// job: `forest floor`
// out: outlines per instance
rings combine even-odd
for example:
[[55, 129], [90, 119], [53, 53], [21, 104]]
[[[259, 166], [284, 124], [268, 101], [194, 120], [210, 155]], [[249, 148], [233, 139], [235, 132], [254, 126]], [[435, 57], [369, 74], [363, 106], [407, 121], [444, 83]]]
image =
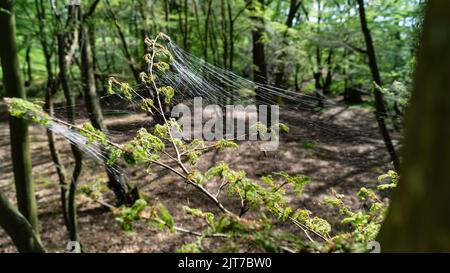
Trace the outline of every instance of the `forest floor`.
[[[288, 195], [292, 209], [305, 208], [332, 223], [334, 231], [349, 228], [340, 224], [340, 219], [336, 210], [323, 203], [322, 199], [333, 189], [346, 196], [345, 201], [357, 210], [361, 205], [355, 193], [362, 187], [375, 188], [377, 184], [377, 177], [392, 168], [370, 107], [347, 106], [339, 102], [322, 112], [297, 111], [287, 110], [281, 112], [281, 121], [289, 125], [290, 132], [281, 136], [279, 149], [265, 155], [254, 142], [242, 141], [238, 150], [210, 151], [198, 164], [198, 169], [205, 170], [221, 161], [225, 161], [234, 169], [244, 169], [250, 178], [256, 178], [273, 172], [286, 171], [291, 174], [301, 173], [310, 177], [312, 182], [305, 187], [302, 196]], [[77, 199], [80, 234], [86, 252], [173, 252], [185, 243], [194, 241], [196, 236], [183, 233], [171, 233], [167, 230], [151, 229], [143, 225], [135, 225], [136, 234], [127, 235], [115, 221], [113, 214], [107, 208], [79, 193]], [[31, 126], [30, 130], [33, 172], [35, 182], [42, 241], [49, 252], [65, 252], [68, 241], [60, 210], [58, 179], [50, 156], [45, 129], [39, 126]], [[149, 200], [158, 200], [166, 205], [173, 216], [176, 225], [191, 230], [200, 230], [202, 224], [188, 216], [182, 210], [182, 205], [201, 208], [207, 211], [218, 211], [203, 195], [194, 190], [167, 171], [155, 169], [152, 175], [148, 175], [142, 167], [127, 168], [129, 178]], [[15, 197], [9, 140], [9, 132], [5, 104], [0, 106], [0, 188], [12, 201]], [[134, 130], [136, 120], [148, 119], [145, 115], [106, 117], [107, 124], [112, 131]], [[106, 180], [106, 174], [100, 165], [87, 158], [84, 163], [80, 184], [90, 182], [94, 179]], [[65, 165], [73, 165], [70, 147], [62, 137], [58, 137], [57, 142]], [[15, 248], [7, 235], [0, 228], [0, 252], [16, 252]], [[211, 251], [218, 244], [217, 239], [206, 239], [210, 241], [205, 247]], [[114, 197], [110, 192], [104, 195], [106, 201], [113, 203]], [[301, 231], [294, 227], [285, 227], [301, 237]], [[250, 247], [244, 251], [262, 251], [256, 247]], [[218, 187], [213, 182], [208, 187]], [[231, 201], [224, 201], [233, 208]]]

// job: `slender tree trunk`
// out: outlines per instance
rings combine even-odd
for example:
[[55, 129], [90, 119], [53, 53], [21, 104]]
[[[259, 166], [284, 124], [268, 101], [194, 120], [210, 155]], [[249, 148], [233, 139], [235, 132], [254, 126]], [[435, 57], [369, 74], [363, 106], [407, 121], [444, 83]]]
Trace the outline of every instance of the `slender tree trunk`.
[[323, 89], [324, 95], [328, 95], [331, 94], [331, 88], [333, 77], [333, 62], [332, 64], [333, 56], [333, 49], [331, 48], [330, 47], [329, 51], [326, 64], [327, 64], [327, 71], [323, 84]]
[[166, 30], [166, 33], [170, 34], [169, 17], [170, 13], [170, 9], [169, 0], [164, 0], [164, 15], [166, 27], [165, 32]]
[[207, 3], [206, 20], [205, 18], [204, 29], [205, 29], [204, 34], [205, 47], [204, 48], [204, 59], [207, 63], [208, 59], [208, 40], [210, 21], [212, 5], [212, 0], [208, 0]]
[[228, 66], [227, 67], [228, 59], [228, 49], [229, 45], [228, 38], [228, 30], [227, 32], [228, 27], [227, 16], [227, 12], [225, 6], [225, 0], [221, 0], [221, 16], [222, 40], [222, 48], [223, 52], [222, 57], [222, 67], [226, 69]]
[[4, 194], [0, 190], [0, 226], [5, 229], [6, 233], [10, 236], [14, 244], [19, 252], [32, 253], [44, 253], [45, 250], [40, 241], [33, 228], [24, 216], [17, 211], [15, 207], [11, 204]]
[[263, 29], [260, 27], [256, 27], [256, 29], [252, 31], [253, 51], [253, 64], [255, 65], [255, 69], [253, 70], [254, 76], [254, 81], [258, 83], [265, 84], [267, 83], [267, 65], [265, 59], [265, 46], [263, 40]]
[[184, 38], [183, 41], [184, 47], [186, 51], [189, 51], [189, 32], [188, 15], [188, 0], [184, 0], [184, 34], [185, 34], [183, 38]]
[[[321, 46], [318, 43], [316, 46], [316, 67], [313, 76], [315, 80], [315, 95], [317, 99], [319, 109], [324, 107], [323, 77], [322, 54]], [[322, 4], [320, 0], [317, 0], [318, 13], [316, 35], [320, 36], [321, 31], [322, 15], [321, 7], [322, 9]]]
[[[399, 172], [400, 170], [400, 161], [397, 154], [394, 146], [391, 139], [386, 123], [385, 119], [387, 116], [387, 112], [385, 104], [382, 93], [378, 88], [374, 88], [374, 92], [375, 106], [376, 111], [375, 113], [381, 135], [382, 135], [385, 145], [393, 163], [395, 170]], [[365, 9], [364, 4], [364, 0], [358, 0], [360, 20], [362, 31], [364, 35], [367, 51], [370, 70], [372, 74], [373, 80], [378, 86], [382, 86], [381, 78], [377, 63], [375, 49], [373, 43], [371, 34], [367, 24]]]
[[[63, 205], [63, 210], [65, 207], [67, 220], [66, 221], [70, 239], [73, 241], [80, 241], [78, 233], [78, 228], [76, 212], [75, 196], [69, 193], [75, 192], [82, 167], [82, 154], [79, 148], [75, 145], [71, 144], [72, 155], [74, 156], [75, 164], [70, 181], [68, 189], [66, 188], [61, 188], [61, 197]], [[66, 49], [65, 41], [66, 33], [59, 33], [57, 36], [58, 58], [59, 72], [59, 77], [66, 102], [67, 111], [66, 116], [68, 122], [74, 125], [75, 117], [75, 101], [70, 87], [68, 83], [67, 74], [69, 63], [67, 60], [67, 56]], [[76, 30], [79, 24], [78, 20], [80, 9], [68, 10], [69, 15], [68, 23], [71, 29], [75, 29], [75, 33], [80, 30]], [[74, 36], [75, 41], [77, 36]]]
[[30, 86], [33, 79], [32, 75], [31, 58], [30, 56], [31, 52], [31, 45], [30, 43], [27, 47], [25, 59], [26, 59], [27, 69], [27, 79], [25, 82], [25, 86]]
[[[82, 39], [81, 57], [82, 65], [82, 69], [83, 89], [90, 120], [93, 126], [108, 135], [108, 131], [106, 126], [104, 123], [100, 104], [96, 93], [95, 82], [92, 59], [92, 53], [89, 38], [87, 34], [87, 23], [84, 21], [81, 25]], [[138, 196], [137, 188], [132, 188], [124, 175], [116, 171], [119, 166], [107, 166], [106, 162], [109, 160], [109, 153], [107, 150], [103, 150], [104, 161], [109, 180], [108, 185], [115, 193], [119, 203], [129, 205], [133, 204], [137, 200]]]
[[88, 34], [90, 37], [91, 44], [93, 55], [93, 66], [95, 79], [96, 89], [99, 90], [102, 85], [102, 80], [100, 76], [99, 75], [99, 64], [97, 54], [96, 34], [95, 26], [95, 22], [91, 21], [90, 24], [91, 24], [88, 29]]
[[[143, 54], [139, 53], [139, 58], [146, 53], [146, 49], [145, 38], [150, 36], [149, 27], [148, 29], [147, 20], [147, 13], [146, 9], [147, 1], [145, 0], [140, 0], [138, 1], [139, 7], [139, 13], [141, 17], [142, 22], [140, 28], [141, 42], [142, 50]], [[145, 62], [142, 62], [142, 66], [144, 69], [145, 65]], [[153, 13], [152, 9], [151, 15]], [[152, 3], [152, 7], [153, 9], [153, 4]]]
[[205, 41], [201, 38], [203, 34], [202, 33], [200, 27], [200, 22], [198, 9], [197, 2], [196, 0], [192, 0], [192, 1], [194, 8], [194, 14], [196, 21], [196, 26], [198, 35], [202, 50], [203, 53], [204, 51], [205, 45]]
[[[67, 184], [66, 170], [63, 164], [58, 150], [56, 144], [54, 133], [49, 129], [47, 129], [47, 137], [49, 145], [49, 148], [52, 160], [55, 165], [59, 181], [60, 191], [61, 206], [63, 217], [64, 222], [67, 229], [69, 232], [69, 225], [67, 211], [67, 199], [66, 195], [68, 182]], [[51, 116], [55, 115], [54, 114], [54, 108], [52, 99], [54, 86], [52, 86], [54, 81], [50, 79], [47, 84], [47, 89], [46, 89], [44, 110]]]
[[125, 35], [122, 29], [118, 19], [110, 4], [108, 0], [105, 1], [106, 4], [108, 13], [111, 19], [112, 20], [117, 31], [121, 42], [123, 51], [126, 58], [128, 62], [129, 67], [132, 72], [135, 79], [138, 84], [140, 81], [139, 75], [140, 73], [138, 66], [135, 61], [129, 49], [128, 44], [126, 40]]
[[229, 41], [229, 65], [228, 69], [231, 71], [233, 71], [234, 51], [234, 19], [232, 13], [232, 7], [230, 1], [232, 0], [227, 0], [227, 5], [229, 20], [229, 35], [228, 33]]
[[295, 91], [300, 91], [301, 89], [300, 83], [299, 80], [299, 76], [298, 76], [300, 69], [300, 65], [298, 62], [295, 66], [295, 72], [294, 79]]
[[[253, 16], [252, 15], [251, 19], [254, 25], [252, 31], [252, 42], [253, 48], [252, 52], [253, 56], [253, 66], [254, 64], [253, 75], [254, 81], [261, 84], [267, 84], [267, 67], [265, 55], [265, 45], [263, 40], [264, 34], [264, 18]], [[264, 5], [264, 0], [258, 0], [261, 5]], [[259, 96], [259, 100], [263, 98]]]
[[[260, 17], [252, 16], [251, 19], [254, 24], [252, 31], [253, 59], [253, 78], [255, 82], [263, 85], [267, 83], [267, 67], [265, 55], [265, 45], [263, 40], [265, 28], [264, 25], [264, 18]], [[257, 87], [256, 88], [256, 105], [268, 105], [272, 104], [272, 99], [269, 94], [263, 94], [264, 91]], [[267, 128], [271, 128], [271, 114], [269, 109], [267, 116], [267, 125], [266, 123]], [[258, 0], [261, 5], [264, 9], [264, 0]], [[250, 11], [254, 8], [250, 6]], [[259, 106], [258, 108], [258, 117], [259, 115]]]
[[[292, 28], [296, 14], [300, 7], [301, 3], [297, 0], [290, 0], [290, 6], [287, 18], [285, 24], [286, 28], [284, 32], [283, 31], [282, 42], [283, 46], [286, 47], [288, 46], [287, 37], [289, 29]], [[280, 57], [279, 58], [279, 63], [276, 70], [275, 75], [275, 85], [280, 86], [286, 85], [284, 83], [285, 70], [286, 52], [287, 51], [283, 50]]]
[[[44, 57], [47, 76], [47, 83], [46, 88], [44, 109], [49, 116], [54, 116], [54, 107], [52, 98], [58, 90], [59, 82], [56, 78], [55, 80], [52, 69], [52, 53], [51, 53], [44, 33], [45, 11], [43, 0], [35, 0], [36, 13], [38, 21], [39, 37]], [[60, 155], [56, 145], [55, 136], [52, 130], [47, 129], [47, 137], [49, 145], [49, 148], [52, 160], [55, 165], [61, 193], [60, 194], [61, 203], [63, 218], [67, 230], [69, 230], [69, 225], [67, 215], [67, 203], [66, 192], [67, 184], [66, 169], [62, 163]]]
[[450, 93], [448, 93], [450, 64], [450, 19], [450, 1], [429, 1], [427, 8], [418, 57], [418, 65], [416, 69], [411, 101], [411, 105], [407, 112], [402, 168], [402, 173], [399, 184], [399, 188], [394, 191], [390, 208], [387, 217], [379, 235], [382, 251], [387, 252], [450, 252], [450, 221], [449, 216], [450, 174]]
[[213, 10], [211, 12], [211, 19], [212, 17], [211, 23], [210, 40], [211, 50], [213, 62], [215, 65], [219, 65], [220, 61], [219, 62], [218, 48], [219, 48], [217, 40], [217, 34], [216, 36], [217, 31], [216, 26], [217, 26], [217, 22], [215, 14]]
[[[32, 170], [29, 146], [28, 127], [27, 120], [10, 117], [9, 122], [12, 158], [17, 199], [19, 210], [32, 226], [37, 236], [39, 236], [36, 202], [32, 177]], [[17, 51], [16, 40], [15, 21], [12, 0], [0, 0], [0, 31], [2, 34], [2, 42], [0, 42], [0, 57], [3, 74], [3, 81], [7, 97], [13, 97], [26, 98], [25, 93], [20, 73]]]

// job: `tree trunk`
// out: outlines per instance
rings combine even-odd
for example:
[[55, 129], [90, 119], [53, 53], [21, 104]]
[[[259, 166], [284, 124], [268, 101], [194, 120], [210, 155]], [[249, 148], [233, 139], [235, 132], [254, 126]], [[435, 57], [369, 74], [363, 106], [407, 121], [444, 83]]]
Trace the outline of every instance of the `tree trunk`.
[[27, 80], [25, 82], [25, 86], [30, 86], [33, 79], [32, 74], [31, 60], [30, 56], [31, 52], [31, 45], [28, 45], [26, 50], [26, 54], [25, 59], [26, 57], [27, 73]]
[[[139, 76], [140, 72], [138, 66], [135, 61], [129, 49], [128, 44], [126, 40], [125, 35], [119, 23], [119, 21], [108, 0], [105, 1], [105, 2], [107, 9], [109, 15], [114, 24], [119, 36], [124, 54], [128, 62], [129, 67], [132, 72], [134, 77], [136, 81], [136, 83], [140, 83], [140, 78]], [[91, 59], [92, 57], [92, 49], [90, 49], [91, 53]], [[89, 47], [91, 46], [90, 44]]]
[[[70, 181], [68, 189], [65, 187], [61, 187], [61, 200], [63, 209], [65, 209], [66, 221], [69, 236], [72, 241], [79, 241], [78, 228], [74, 195], [70, 195], [70, 193], [75, 192], [82, 167], [82, 154], [79, 148], [75, 145], [71, 143], [71, 150], [75, 160], [75, 164]], [[59, 79], [61, 83], [66, 103], [67, 110], [66, 117], [69, 123], [74, 124], [75, 118], [75, 101], [67, 79], [67, 71], [70, 65], [67, 60], [67, 56], [66, 49], [65, 41], [66, 33], [59, 33], [57, 36], [58, 58], [59, 72]], [[71, 29], [77, 29], [77, 18], [80, 11], [79, 9], [68, 9], [69, 16], [68, 17], [68, 25], [72, 26]]]
[[[47, 75], [47, 83], [46, 88], [44, 109], [50, 116], [54, 115], [53, 97], [57, 92], [59, 85], [59, 80], [54, 78], [52, 67], [52, 54], [47, 42], [45, 35], [45, 10], [43, 0], [35, 0], [36, 15], [38, 20], [39, 38], [43, 53]], [[67, 201], [66, 203], [67, 181], [66, 170], [62, 162], [59, 152], [57, 148], [54, 134], [52, 130], [47, 129], [47, 137], [49, 145], [49, 148], [52, 160], [55, 165], [56, 172], [58, 176], [59, 184], [61, 193], [60, 194], [61, 203], [63, 218], [67, 230], [69, 230], [69, 226], [67, 214]]]
[[[253, 22], [252, 34], [253, 56], [253, 78], [256, 83], [263, 85], [267, 84], [267, 67], [265, 55], [265, 45], [263, 40], [265, 28], [264, 25], [264, 18], [257, 16], [253, 16], [250, 18]], [[273, 99], [270, 94], [264, 94], [264, 91], [257, 87], [255, 88], [256, 96], [256, 105], [269, 105], [273, 104]], [[271, 123], [271, 117], [270, 106], [266, 118], [266, 126], [270, 131]], [[259, 3], [264, 7], [264, 0], [258, 0]], [[255, 9], [253, 8], [250, 3], [250, 10]], [[259, 106], [258, 109], [258, 118], [259, 116]]]
[[208, 41], [209, 29], [211, 13], [212, 5], [212, 0], [208, 0], [207, 5], [206, 20], [205, 18], [204, 29], [205, 29], [204, 36], [205, 45], [203, 55], [204, 53], [204, 59], [207, 63], [208, 61]]
[[[19, 210], [28, 221], [36, 232], [36, 236], [39, 236], [37, 211], [34, 190], [34, 184], [32, 178], [32, 168], [29, 148], [28, 125], [27, 121], [13, 117], [9, 117], [11, 147], [16, 191]], [[13, 0], [0, 0], [0, 31], [2, 34], [2, 41], [0, 44], [0, 56], [3, 74], [3, 81], [7, 97], [13, 97], [25, 98], [25, 93], [21, 77], [18, 59], [16, 42], [15, 21], [13, 10]]]
[[[313, 76], [315, 80], [315, 95], [317, 99], [318, 105], [316, 105], [320, 108], [324, 108], [324, 96], [322, 80], [323, 80], [322, 53], [321, 48], [319, 44], [317, 44], [316, 47], [316, 67]], [[320, 0], [317, 0], [318, 15], [317, 20], [317, 27], [316, 32], [317, 36], [319, 36], [321, 32], [322, 13], [321, 12], [322, 5]]]
[[17, 211], [2, 192], [0, 192], [0, 226], [5, 229], [6, 233], [10, 236], [14, 244], [17, 248], [19, 252], [32, 253], [41, 253], [45, 252], [45, 248], [41, 245], [40, 241], [33, 228], [24, 216]]
[[228, 26], [227, 17], [230, 18], [227, 15], [227, 11], [225, 7], [225, 0], [221, 0], [221, 16], [222, 40], [222, 52], [223, 50], [222, 59], [222, 67], [226, 69], [228, 66], [227, 67], [228, 59], [228, 48], [229, 44], [228, 37]]
[[429, 1], [426, 13], [421, 46], [418, 55], [418, 65], [416, 71], [410, 109], [407, 113], [403, 157], [402, 173], [398, 188], [394, 191], [389, 212], [379, 235], [382, 250], [386, 252], [450, 252], [450, 221], [449, 217], [450, 173], [450, 93], [448, 93], [450, 64], [450, 28], [450, 1]]
[[[386, 123], [385, 118], [387, 117], [387, 113], [385, 104], [382, 93], [379, 89], [375, 87], [374, 90], [375, 108], [376, 112], [375, 113], [378, 124], [379, 129], [384, 141], [385, 145], [393, 163], [395, 169], [398, 173], [400, 170], [400, 161], [397, 154], [394, 146], [391, 139]], [[364, 35], [367, 50], [368, 58], [369, 65], [373, 80], [378, 86], [382, 86], [381, 78], [377, 63], [375, 49], [373, 43], [371, 34], [367, 24], [365, 9], [364, 4], [364, 0], [358, 0], [359, 10], [359, 14], [362, 31]]]
[[333, 49], [331, 48], [330, 47], [329, 52], [327, 59], [327, 73], [323, 83], [323, 89], [324, 95], [328, 95], [331, 94], [331, 88], [333, 77], [333, 70], [332, 66], [333, 54]]
[[[89, 38], [87, 34], [87, 23], [83, 22], [81, 25], [82, 39], [81, 57], [82, 65], [82, 73], [83, 89], [90, 120], [93, 126], [108, 135], [108, 131], [106, 126], [103, 121], [103, 116], [99, 100], [96, 93], [95, 82], [93, 67], [92, 53]], [[132, 205], [138, 198], [137, 189], [130, 186], [125, 176], [115, 170], [119, 169], [119, 167], [115, 165], [111, 166], [107, 166], [106, 162], [109, 160], [109, 152], [104, 149], [103, 152], [104, 161], [109, 180], [108, 185], [114, 192], [120, 204]]]
[[[263, 84], [267, 84], [267, 68], [265, 56], [265, 45], [263, 41], [264, 33], [264, 19], [256, 16], [252, 16], [251, 19], [254, 24], [252, 31], [252, 43], [253, 47], [252, 51], [253, 57], [253, 63], [254, 67], [253, 72], [253, 78], [256, 83]], [[268, 102], [264, 99], [264, 95], [260, 93], [260, 90], [257, 90], [257, 100], [260, 102]], [[264, 0], [258, 0], [261, 5], [264, 5]]]
[[[298, 10], [299, 10], [301, 4], [302, 3], [297, 0], [290, 0], [290, 6], [287, 18], [285, 24], [286, 28], [284, 32], [283, 31], [282, 41], [283, 47], [287, 47], [288, 45], [287, 37], [289, 29], [292, 28], [294, 20]], [[285, 85], [284, 82], [285, 70], [286, 52], [287, 51], [283, 50], [280, 57], [279, 58], [279, 63], [276, 70], [275, 75], [275, 85], [277, 86], [281, 86]]]
[[237, 17], [233, 18], [232, 13], [232, 9], [230, 1], [232, 0], [227, 0], [227, 6], [229, 21], [229, 35], [228, 33], [229, 39], [229, 64], [228, 69], [231, 71], [233, 71], [234, 51], [234, 22], [236, 18]]

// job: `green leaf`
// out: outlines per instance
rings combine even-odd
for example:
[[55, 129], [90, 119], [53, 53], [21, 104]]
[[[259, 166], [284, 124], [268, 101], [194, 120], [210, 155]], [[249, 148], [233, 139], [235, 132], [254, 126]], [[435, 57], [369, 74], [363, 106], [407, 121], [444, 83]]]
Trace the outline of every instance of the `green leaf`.
[[168, 210], [165, 206], [161, 205], [159, 211], [160, 209], [160, 216], [161, 218], [165, 223], [171, 232], [173, 232], [175, 231], [174, 226], [174, 222], [173, 218]]
[[121, 157], [123, 153], [122, 150], [114, 148], [110, 150], [109, 158], [107, 162], [107, 165], [110, 167], [114, 165], [118, 159], [119, 158]]
[[223, 149], [228, 147], [233, 148], [237, 148], [239, 147], [238, 144], [233, 141], [225, 139], [220, 139], [216, 144], [216, 148], [219, 150], [223, 150]]

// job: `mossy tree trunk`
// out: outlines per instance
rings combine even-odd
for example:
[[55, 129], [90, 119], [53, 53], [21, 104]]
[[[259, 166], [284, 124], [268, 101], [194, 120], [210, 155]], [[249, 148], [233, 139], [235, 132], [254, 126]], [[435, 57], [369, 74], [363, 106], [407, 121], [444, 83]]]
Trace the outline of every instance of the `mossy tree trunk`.
[[13, 206], [2, 192], [0, 192], [0, 226], [5, 229], [7, 233], [11, 238], [14, 244], [17, 248], [19, 252], [34, 252], [41, 253], [46, 251], [41, 244], [40, 241], [33, 228], [24, 216], [18, 212], [14, 206]]
[[[13, 117], [9, 118], [11, 146], [15, 185], [16, 189], [18, 207], [23, 216], [28, 220], [38, 236], [38, 221], [35, 196], [31, 170], [32, 168], [29, 147], [28, 126], [27, 121]], [[0, 45], [0, 56], [3, 74], [3, 81], [6, 91], [6, 97], [14, 97], [25, 98], [25, 93], [20, 73], [15, 36], [16, 36], [15, 25], [15, 21], [12, 0], [0, 0], [0, 31], [2, 38]]]
[[428, 1], [421, 44], [418, 56], [418, 60], [410, 108], [407, 112], [402, 171], [399, 187], [393, 194], [391, 207], [384, 224], [379, 235], [382, 251], [389, 252], [450, 252], [450, 227], [449, 208], [450, 184], [450, 94], [449, 90], [450, 74], [450, 1]]

